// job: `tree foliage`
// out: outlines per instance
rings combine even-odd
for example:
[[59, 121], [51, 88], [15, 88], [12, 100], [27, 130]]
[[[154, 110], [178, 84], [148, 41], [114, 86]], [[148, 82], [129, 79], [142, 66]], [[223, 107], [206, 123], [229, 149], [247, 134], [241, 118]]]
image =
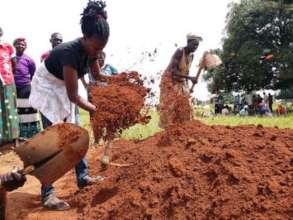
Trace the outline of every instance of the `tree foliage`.
[[263, 89], [286, 89], [293, 86], [293, 15], [290, 3], [293, 1], [283, 1], [282, 5], [277, 2], [272, 1], [250, 0], [242, 0], [240, 4], [232, 3], [230, 6], [226, 24], [225, 33], [223, 40], [223, 48], [213, 51], [221, 57], [223, 61], [223, 65], [215, 70], [209, 71], [205, 74], [205, 78], [208, 82], [210, 91], [220, 90], [231, 91], [249, 91]]
[[279, 94], [278, 94], [276, 98], [279, 99], [286, 99], [284, 100], [289, 99], [293, 99], [293, 88], [289, 89], [287, 89], [281, 90]]

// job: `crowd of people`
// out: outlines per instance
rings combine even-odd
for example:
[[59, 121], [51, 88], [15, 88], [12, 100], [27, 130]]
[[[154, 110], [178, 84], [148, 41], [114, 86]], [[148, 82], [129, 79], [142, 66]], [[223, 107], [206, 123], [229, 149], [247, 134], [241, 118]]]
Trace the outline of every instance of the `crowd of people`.
[[240, 116], [244, 114], [241, 114], [244, 110], [245, 114], [252, 115], [269, 115], [273, 113], [273, 107], [272, 109], [273, 103], [273, 97], [270, 92], [268, 95], [264, 92], [262, 97], [260, 94], [250, 94], [244, 95], [241, 99], [239, 95], [235, 97], [234, 104], [234, 112], [239, 112]]
[[245, 94], [241, 96], [239, 95], [234, 96], [234, 100], [232, 104], [230, 103], [226, 104], [223, 97], [219, 92], [214, 98], [214, 112], [217, 116], [217, 114], [227, 115], [232, 114], [243, 116], [254, 115], [267, 116], [271, 116], [275, 113], [277, 115], [286, 115], [287, 111], [286, 107], [281, 104], [277, 105], [276, 109], [273, 109], [274, 98], [272, 94], [263, 92], [262, 96], [259, 94]]

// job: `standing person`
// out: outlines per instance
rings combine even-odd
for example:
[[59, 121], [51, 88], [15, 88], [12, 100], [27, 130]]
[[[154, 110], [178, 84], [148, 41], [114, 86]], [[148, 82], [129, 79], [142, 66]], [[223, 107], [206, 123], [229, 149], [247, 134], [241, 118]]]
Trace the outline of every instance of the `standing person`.
[[103, 51], [102, 50], [99, 54], [98, 59], [99, 65], [101, 69], [101, 74], [107, 76], [111, 76], [116, 75], [118, 74], [118, 70], [110, 64], [105, 63], [106, 53]]
[[249, 110], [248, 109], [249, 113], [250, 116], [253, 112], [254, 107], [253, 104], [253, 97], [251, 92], [247, 93], [249, 94], [246, 94], [245, 98], [246, 100], [247, 106], [248, 104]]
[[218, 91], [217, 90], [217, 94], [215, 98], [215, 114], [222, 114], [223, 104], [223, 98], [220, 92]]
[[214, 98], [214, 111], [215, 115], [219, 114], [219, 96], [218, 91]]
[[267, 105], [268, 103], [268, 94], [267, 96], [265, 92], [263, 92], [263, 100]]
[[240, 110], [240, 95], [239, 94], [235, 96], [234, 99], [234, 109], [233, 110], [236, 115]]
[[273, 112], [273, 108], [272, 110], [273, 102], [273, 97], [270, 92], [268, 95], [268, 102], [269, 108], [271, 112], [272, 114]]
[[[102, 51], [98, 54], [96, 62], [98, 62], [98, 64], [101, 70], [100, 74], [104, 76], [113, 76], [118, 74], [118, 70], [116, 68], [109, 64], [105, 64], [105, 61], [106, 55], [104, 51]], [[88, 75], [90, 83], [91, 82], [95, 82], [96, 80], [93, 75], [92, 75], [90, 71], [89, 71]], [[87, 88], [88, 84], [85, 80], [83, 76], [81, 79], [81, 80], [85, 88]]]
[[[38, 109], [41, 113], [44, 128], [48, 127], [55, 123], [64, 121], [69, 122], [75, 122], [74, 117], [75, 104], [87, 111], [91, 113], [96, 112], [96, 107], [78, 94], [78, 79], [84, 76], [89, 65], [95, 78], [98, 78], [100, 69], [96, 62], [97, 54], [104, 48], [107, 43], [109, 35], [109, 26], [107, 20], [107, 15], [105, 9], [105, 3], [101, 1], [89, 1], [87, 6], [82, 13], [81, 22], [82, 37], [77, 39], [60, 45], [54, 48], [38, 70], [32, 80], [32, 90], [30, 98], [30, 102], [34, 108]], [[52, 186], [45, 187], [43, 186], [41, 190], [42, 204], [45, 208], [56, 210], [64, 210], [70, 208], [69, 204], [64, 201], [57, 198], [55, 194]], [[88, 174], [87, 164], [84, 158], [75, 168], [77, 176], [77, 186], [81, 188], [101, 180], [101, 177], [92, 178]]]
[[[182, 48], [178, 48], [174, 54], [167, 68], [163, 74], [160, 85], [160, 122], [159, 126], [162, 128], [166, 128], [169, 124], [192, 120], [192, 107], [189, 101], [190, 95], [190, 90], [188, 86], [188, 80], [195, 84], [198, 80], [201, 71], [204, 67], [204, 58], [200, 63], [199, 70], [196, 76], [194, 77], [189, 76], [189, 72], [191, 64], [193, 60], [193, 54], [198, 47], [199, 43], [202, 39], [201, 37], [191, 34], [187, 34], [187, 45]], [[184, 106], [183, 108], [182, 103]]]
[[[57, 32], [55, 32], [51, 34], [50, 41], [52, 48], [52, 49], [54, 48], [63, 42], [63, 38], [61, 34]], [[47, 57], [48, 57], [51, 51], [50, 49], [49, 51], [48, 51], [41, 55], [41, 59], [40, 59], [42, 63]]]
[[11, 142], [17, 139], [19, 135], [19, 120], [17, 112], [16, 103], [16, 90], [14, 81], [12, 63], [13, 47], [6, 43], [2, 42], [3, 31], [0, 27], [0, 146], [8, 142]]
[[25, 138], [30, 138], [41, 131], [41, 127], [37, 110], [33, 109], [29, 103], [29, 98], [31, 90], [31, 80], [35, 72], [36, 67], [33, 59], [24, 53], [27, 47], [27, 44], [25, 38], [16, 38], [13, 44], [16, 51], [16, 55], [13, 59], [14, 67], [14, 75], [17, 93], [17, 107], [20, 120], [20, 137]]

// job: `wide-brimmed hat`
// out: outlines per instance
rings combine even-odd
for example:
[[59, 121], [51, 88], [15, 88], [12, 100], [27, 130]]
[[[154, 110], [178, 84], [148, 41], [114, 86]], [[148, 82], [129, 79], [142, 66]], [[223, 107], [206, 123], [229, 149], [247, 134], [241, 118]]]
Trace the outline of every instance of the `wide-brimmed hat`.
[[187, 40], [193, 40], [202, 41], [203, 40], [202, 37], [201, 37], [197, 35], [192, 33], [188, 33], [186, 37], [187, 37]]

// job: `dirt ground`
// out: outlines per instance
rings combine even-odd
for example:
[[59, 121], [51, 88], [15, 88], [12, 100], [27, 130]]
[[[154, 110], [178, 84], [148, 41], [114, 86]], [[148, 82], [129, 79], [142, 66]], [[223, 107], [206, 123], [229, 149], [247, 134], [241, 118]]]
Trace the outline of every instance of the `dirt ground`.
[[[57, 194], [71, 204], [72, 209], [64, 212], [54, 212], [45, 210], [40, 207], [40, 185], [36, 179], [30, 176], [24, 187], [8, 194], [8, 220], [22, 219], [31, 220], [40, 219], [44, 220], [95, 219], [256, 219], [289, 220], [293, 219], [293, 129], [266, 128], [251, 125], [234, 127], [224, 126], [207, 126], [195, 121], [180, 125], [172, 126], [165, 131], [143, 141], [138, 142], [120, 140], [114, 141], [111, 159], [114, 163], [130, 164], [129, 168], [110, 166], [106, 169], [102, 169], [99, 161], [103, 148], [91, 148], [88, 154], [91, 175], [103, 175], [108, 178], [101, 183], [91, 186], [79, 191], [76, 186], [74, 172], [70, 172], [55, 184]], [[13, 152], [0, 156], [0, 171], [10, 170], [13, 165], [20, 163]]]

